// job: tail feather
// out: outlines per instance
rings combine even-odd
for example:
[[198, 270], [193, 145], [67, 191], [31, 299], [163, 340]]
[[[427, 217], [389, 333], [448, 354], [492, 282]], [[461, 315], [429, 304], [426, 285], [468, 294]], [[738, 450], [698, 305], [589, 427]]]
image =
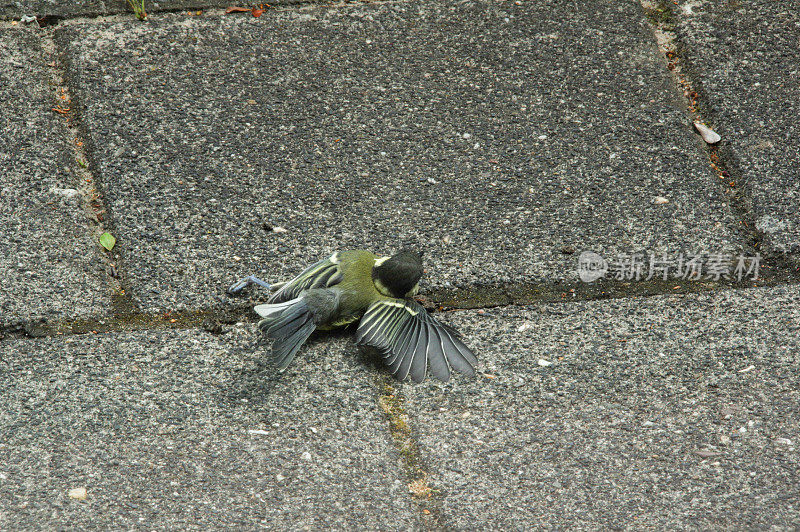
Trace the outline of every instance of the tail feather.
[[296, 298], [285, 302], [272, 304], [263, 304], [254, 307], [254, 311], [265, 318], [275, 317], [285, 310], [301, 300], [301, 298]]
[[273, 339], [272, 356], [280, 371], [284, 370], [291, 362], [300, 348], [316, 328], [313, 314], [302, 298], [298, 298], [291, 301], [277, 304], [258, 305], [256, 312], [265, 317], [257, 325], [269, 338]]
[[316, 327], [313, 320], [308, 320], [301, 326], [289, 337], [284, 339], [276, 340], [273, 345], [272, 354], [278, 367], [279, 371], [283, 371], [291, 362], [298, 351], [315, 329]]
[[284, 311], [264, 332], [270, 337], [277, 339], [286, 337], [291, 335], [296, 331], [298, 327], [303, 325], [307, 321], [311, 319], [311, 315], [307, 308], [303, 305], [298, 304]]

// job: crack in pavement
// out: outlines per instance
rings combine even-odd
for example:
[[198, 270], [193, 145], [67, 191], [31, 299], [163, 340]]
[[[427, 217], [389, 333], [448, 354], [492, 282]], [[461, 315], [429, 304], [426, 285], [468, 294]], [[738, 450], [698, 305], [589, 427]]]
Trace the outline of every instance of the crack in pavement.
[[62, 117], [66, 137], [65, 142], [72, 150], [72, 167], [74, 174], [74, 184], [78, 192], [86, 219], [86, 227], [90, 234], [92, 241], [96, 243], [101, 251], [99, 255], [104, 264], [105, 280], [111, 294], [112, 307], [114, 315], [129, 313], [135, 307], [123, 284], [121, 258], [119, 254], [101, 247], [99, 243], [100, 236], [106, 232], [114, 233], [113, 222], [108, 215], [101, 186], [92, 169], [96, 167], [91, 154], [90, 138], [81, 122], [80, 101], [74, 97], [68, 82], [68, 72], [70, 67], [66, 55], [59, 52], [51, 31], [45, 31], [41, 38], [50, 85], [54, 93], [54, 103], [53, 111]]
[[[712, 123], [710, 119], [714, 114], [699, 78], [694, 72], [689, 57], [687, 44], [680, 39], [677, 30], [677, 20], [681, 15], [677, 6], [666, 0], [639, 0], [654, 33], [659, 49], [664, 55], [672, 78], [684, 96], [688, 116], [691, 122]], [[724, 139], [722, 143], [714, 145], [704, 144], [704, 149], [722, 192], [728, 200], [731, 210], [740, 223], [736, 228], [745, 238], [747, 244], [770, 260], [775, 270], [784, 272], [785, 276], [794, 279], [800, 278], [800, 259], [771, 249], [763, 245], [764, 236], [755, 226], [755, 220], [748, 191], [750, 184], [743, 179], [743, 173], [739, 168], [736, 156]]]
[[[155, 14], [177, 14], [184, 13], [189, 17], [248, 16], [253, 16], [249, 8], [263, 6], [265, 14], [271, 11], [308, 6], [322, 6], [334, 8], [352, 5], [349, 0], [335, 1], [313, 0], [280, 0], [280, 3], [261, 3], [253, 4], [243, 3], [248, 7], [248, 11], [241, 12], [237, 11], [228, 12], [226, 7], [220, 7], [219, 5], [195, 4], [188, 3], [182, 6], [158, 8], [153, 5], [149, 6], [147, 10], [148, 19]], [[147, 22], [137, 20], [133, 11], [108, 9], [103, 3], [103, 11], [90, 11], [76, 15], [66, 15], [55, 13], [35, 14], [36, 22], [39, 28], [50, 28], [61, 25], [101, 22], [128, 21], [139, 22]], [[0, 20], [0, 26], [16, 26], [20, 24], [30, 24], [34, 22], [24, 22], [18, 17], [8, 17]], [[386, 4], [404, 2], [408, 0], [360, 0], [359, 4]], [[230, 5], [236, 5], [232, 1]]]
[[[762, 268], [767, 274], [756, 281], [742, 282], [721, 279], [717, 281], [705, 280], [692, 281], [680, 280], [621, 281], [602, 279], [592, 283], [577, 282], [560, 284], [538, 283], [520, 283], [462, 288], [425, 290], [417, 299], [430, 312], [443, 312], [485, 309], [508, 306], [521, 306], [546, 303], [573, 302], [715, 292], [739, 289], [800, 285], [800, 279], [784, 275], [775, 275], [768, 261]], [[52, 320], [36, 320], [0, 327], [0, 341], [4, 336], [29, 337], [92, 334], [144, 330], [201, 328], [216, 334], [227, 332], [225, 326], [240, 322], [256, 322], [260, 319], [251, 308], [262, 300], [249, 298], [240, 300], [232, 299], [229, 307], [157, 312], [144, 312], [131, 308], [116, 312], [112, 315]]]
[[407, 487], [412, 499], [419, 509], [426, 530], [446, 530], [450, 528], [446, 526], [442, 503], [439, 490], [431, 483], [429, 469], [423, 458], [418, 440], [410, 423], [410, 419], [405, 407], [405, 399], [401, 392], [395, 387], [392, 378], [384, 374], [377, 374], [376, 379], [376, 385], [379, 395], [377, 401], [387, 420], [388, 428], [396, 449], [400, 455], [408, 481]]

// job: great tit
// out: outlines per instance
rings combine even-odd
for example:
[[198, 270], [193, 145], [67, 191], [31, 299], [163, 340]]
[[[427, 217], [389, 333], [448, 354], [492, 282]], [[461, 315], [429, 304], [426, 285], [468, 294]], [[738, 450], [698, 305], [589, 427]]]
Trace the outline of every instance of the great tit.
[[[477, 359], [452, 327], [442, 324], [429, 315], [422, 306], [411, 298], [417, 293], [423, 271], [421, 254], [406, 249], [390, 257], [378, 257], [368, 250], [340, 251], [312, 265], [272, 294], [267, 303], [253, 308], [263, 318], [257, 325], [272, 341], [272, 355], [279, 369], [285, 369], [314, 330], [327, 330], [360, 320], [356, 333], [356, 344], [380, 354], [394, 376], [400, 380], [410, 376], [415, 383], [425, 379], [428, 365], [433, 376], [442, 381], [448, 381], [453, 370], [473, 377]], [[243, 283], [263, 283], [253, 277]], [[241, 283], [231, 288], [244, 287]]]

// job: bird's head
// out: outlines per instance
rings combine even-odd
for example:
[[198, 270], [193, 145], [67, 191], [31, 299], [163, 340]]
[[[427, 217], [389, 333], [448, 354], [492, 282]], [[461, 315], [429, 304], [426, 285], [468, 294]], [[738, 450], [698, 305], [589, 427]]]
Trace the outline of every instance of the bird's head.
[[411, 297], [416, 294], [419, 288], [419, 281], [423, 273], [421, 253], [409, 250], [403, 250], [390, 257], [384, 257], [377, 260], [372, 270], [372, 279], [378, 291], [389, 297], [400, 298]]

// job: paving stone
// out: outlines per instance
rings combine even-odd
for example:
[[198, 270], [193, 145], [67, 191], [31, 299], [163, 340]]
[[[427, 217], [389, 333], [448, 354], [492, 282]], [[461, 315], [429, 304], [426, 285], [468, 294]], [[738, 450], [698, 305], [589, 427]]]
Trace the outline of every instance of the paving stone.
[[702, 90], [704, 110], [723, 139], [722, 148], [737, 179], [742, 183], [755, 224], [769, 251], [790, 254], [798, 265], [800, 256], [800, 164], [800, 128], [796, 117], [800, 114], [800, 55], [797, 38], [800, 27], [800, 3], [796, 0], [780, 2], [758, 0], [746, 2], [681, 2], [676, 8], [679, 36], [694, 79]]
[[[406, 529], [419, 527], [418, 516], [408, 493], [407, 481], [377, 400], [374, 377], [342, 337], [317, 343], [280, 377], [263, 364], [266, 349], [258, 344], [254, 325], [238, 326], [218, 337], [198, 330], [122, 333], [3, 341], [3, 355], [0, 366], [0, 488], [0, 528], [7, 530], [38, 529], [216, 529], [289, 528]], [[70, 489], [86, 488], [86, 500], [70, 498]]]
[[[127, 0], [73, 0], [66, 2], [55, 0], [0, 0], [0, 20], [19, 19], [24, 16], [48, 17], [58, 19], [69, 19], [77, 17], [94, 17], [102, 15], [129, 14], [133, 19], [134, 13]], [[204, 0], [199, 2], [194, 0], [167, 0], [155, 1], [145, 0], [145, 9], [150, 18], [160, 16], [160, 12], [167, 11], [185, 10], [194, 13], [211, 8], [225, 8], [236, 5], [236, 2], [221, 0]], [[267, 10], [271, 6], [294, 3], [292, 0], [278, 0], [264, 5]], [[262, 4], [242, 3], [241, 6], [250, 8]]]
[[84, 316], [108, 311], [110, 302], [97, 245], [91, 240], [71, 166], [65, 131], [52, 109], [55, 103], [48, 81], [41, 45], [36, 34], [22, 29], [0, 29], [0, 97], [5, 104], [0, 107], [0, 205], [0, 303], [0, 328], [36, 319]]
[[638, 2], [605, 2], [591, 6], [562, 1], [497, 4], [478, 2], [396, 2], [330, 7], [307, 6], [271, 10], [261, 18], [160, 16], [143, 25], [134, 21], [67, 25], [56, 36], [70, 63], [73, 91], [82, 101], [98, 177], [103, 181], [125, 263], [131, 292], [146, 309], [191, 308], [225, 304], [220, 294], [233, 281], [251, 272], [277, 281], [338, 248], [363, 248], [386, 254], [408, 243], [425, 250], [430, 285], [441, 286], [576, 280], [577, 253], [588, 248], [608, 256], [635, 251], [732, 253], [741, 249], [740, 239], [728, 229], [733, 220], [690, 126]]
[[401, 388], [414, 431], [419, 435], [422, 455], [430, 472], [430, 487], [440, 490], [445, 523], [453, 528], [530, 529], [794, 529], [800, 522], [800, 440], [800, 289], [794, 286], [684, 296], [574, 303], [448, 314], [449, 322], [461, 330], [482, 361], [478, 378], [445, 385], [430, 382]]
[[26, 16], [44, 17], [48, 16], [62, 18], [72, 16], [90, 16], [102, 14], [106, 9], [102, 0], [72, 0], [68, 2], [60, 2], [56, 0], [0, 0], [0, 20], [7, 19], [19, 19]]

